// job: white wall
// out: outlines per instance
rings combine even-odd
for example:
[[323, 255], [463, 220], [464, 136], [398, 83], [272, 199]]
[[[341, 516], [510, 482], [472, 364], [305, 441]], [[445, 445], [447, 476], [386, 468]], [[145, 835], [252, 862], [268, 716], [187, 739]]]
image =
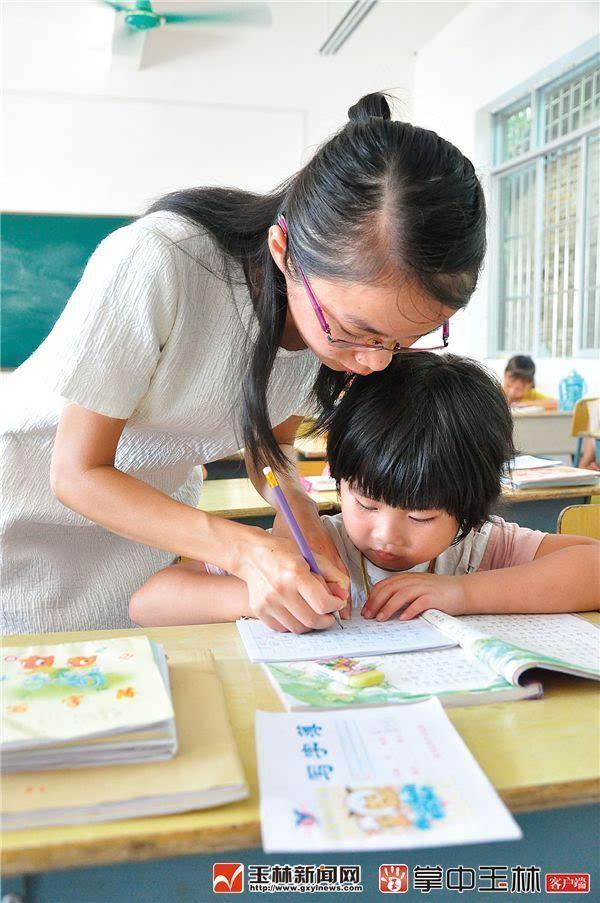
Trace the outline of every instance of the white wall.
[[[485, 185], [491, 162], [489, 141], [478, 133], [478, 112], [591, 39], [598, 39], [598, 7], [596, 2], [529, 2], [473, 2], [418, 52], [415, 73], [414, 118], [416, 124], [431, 128], [452, 141], [472, 160]], [[452, 346], [462, 353], [483, 359], [487, 357], [488, 315], [490, 286], [489, 259], [479, 287], [466, 311], [456, 315], [452, 322]], [[600, 369], [597, 362], [589, 359], [578, 360], [538, 360], [538, 387], [553, 394], [557, 392], [558, 381], [574, 366], [586, 379], [589, 391], [596, 393], [600, 390]], [[506, 362], [502, 360], [488, 360], [489, 365], [500, 374]], [[490, 232], [494, 228], [496, 211], [490, 209]]]

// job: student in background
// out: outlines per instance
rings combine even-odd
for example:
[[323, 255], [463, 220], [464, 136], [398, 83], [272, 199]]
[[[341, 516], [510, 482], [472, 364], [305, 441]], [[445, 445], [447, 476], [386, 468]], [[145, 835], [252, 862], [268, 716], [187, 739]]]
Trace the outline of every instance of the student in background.
[[592, 437], [586, 437], [583, 442], [582, 454], [578, 466], [579, 468], [584, 469], [600, 471], [600, 466], [596, 454], [596, 440]]
[[[423, 352], [398, 355], [386, 370], [352, 382], [336, 408], [321, 422], [328, 431], [328, 457], [331, 474], [340, 488], [341, 514], [321, 519], [349, 572], [354, 607], [360, 605], [364, 617], [386, 620], [402, 610], [401, 619], [411, 618], [432, 607], [454, 614], [577, 611], [598, 607], [600, 579], [600, 544], [588, 538], [543, 534], [490, 515], [491, 506], [498, 500], [505, 463], [513, 457], [512, 418], [498, 384], [480, 365], [468, 360]], [[196, 561], [172, 566], [155, 575], [133, 595], [130, 606], [131, 619], [144, 626], [222, 621], [251, 615], [245, 582], [216, 568]]]
[[535, 363], [529, 355], [514, 355], [508, 362], [505, 369], [503, 379], [503, 389], [509, 403], [512, 407], [524, 407], [531, 406], [542, 407], [548, 410], [553, 410], [557, 408], [557, 400], [542, 393], [535, 389]]

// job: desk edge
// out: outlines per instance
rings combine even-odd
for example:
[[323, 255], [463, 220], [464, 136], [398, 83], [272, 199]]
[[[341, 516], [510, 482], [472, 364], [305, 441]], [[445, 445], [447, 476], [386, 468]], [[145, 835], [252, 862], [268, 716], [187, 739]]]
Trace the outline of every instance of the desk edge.
[[[204, 829], [191, 828], [169, 833], [167, 828], [144, 837], [125, 842], [123, 838], [101, 839], [56, 846], [46, 845], [42, 851], [31, 847], [18, 850], [2, 851], [2, 874], [8, 877], [21, 874], [131, 862], [191, 855], [218, 853], [248, 848], [259, 848], [261, 839], [259, 819], [240, 824]], [[587, 778], [582, 780], [510, 789], [498, 793], [512, 813], [519, 813], [600, 803], [600, 778]]]

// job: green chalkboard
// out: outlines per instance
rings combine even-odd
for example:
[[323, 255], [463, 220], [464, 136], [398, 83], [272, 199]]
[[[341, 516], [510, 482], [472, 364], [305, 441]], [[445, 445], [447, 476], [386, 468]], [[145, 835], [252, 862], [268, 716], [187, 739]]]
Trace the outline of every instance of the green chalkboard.
[[132, 218], [107, 216], [4, 214], [2, 218], [1, 248], [2, 252], [2, 271], [1, 290], [2, 322], [0, 360], [2, 367], [13, 369], [27, 359], [49, 333], [82, 275], [86, 262], [100, 241], [114, 230], [132, 221]]

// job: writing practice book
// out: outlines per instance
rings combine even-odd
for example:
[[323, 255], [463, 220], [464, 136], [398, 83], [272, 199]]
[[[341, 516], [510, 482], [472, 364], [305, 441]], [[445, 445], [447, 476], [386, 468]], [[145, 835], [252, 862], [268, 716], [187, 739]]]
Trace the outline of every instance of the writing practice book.
[[433, 609], [423, 614], [426, 620], [435, 625], [479, 661], [486, 664], [512, 684], [517, 684], [526, 671], [532, 668], [543, 668], [595, 680], [600, 680], [600, 632], [594, 624], [584, 618], [571, 614], [470, 615], [457, 618]]
[[423, 615], [460, 645], [447, 649], [355, 658], [340, 655], [327, 661], [282, 662], [263, 665], [285, 707], [290, 710], [375, 706], [408, 703], [433, 695], [437, 696], [444, 707], [471, 705], [539, 697], [544, 693], [541, 683], [528, 677], [527, 672], [533, 668], [545, 668], [592, 679], [600, 679], [600, 632], [594, 624], [573, 615], [482, 615], [457, 618], [432, 610]]
[[256, 713], [256, 728], [262, 836], [265, 853], [405, 849], [520, 839], [520, 830], [435, 698], [409, 706], [312, 713]]
[[253, 662], [267, 662], [300, 661], [308, 659], [325, 659], [340, 655], [361, 656], [419, 649], [447, 648], [456, 645], [456, 641], [451, 639], [421, 618], [403, 622], [395, 619], [384, 623], [363, 618], [357, 609], [353, 609], [351, 619], [343, 621], [343, 630], [336, 625], [326, 630], [314, 631], [304, 634], [280, 633], [271, 629], [258, 620], [242, 619], [236, 622], [249, 658]]

